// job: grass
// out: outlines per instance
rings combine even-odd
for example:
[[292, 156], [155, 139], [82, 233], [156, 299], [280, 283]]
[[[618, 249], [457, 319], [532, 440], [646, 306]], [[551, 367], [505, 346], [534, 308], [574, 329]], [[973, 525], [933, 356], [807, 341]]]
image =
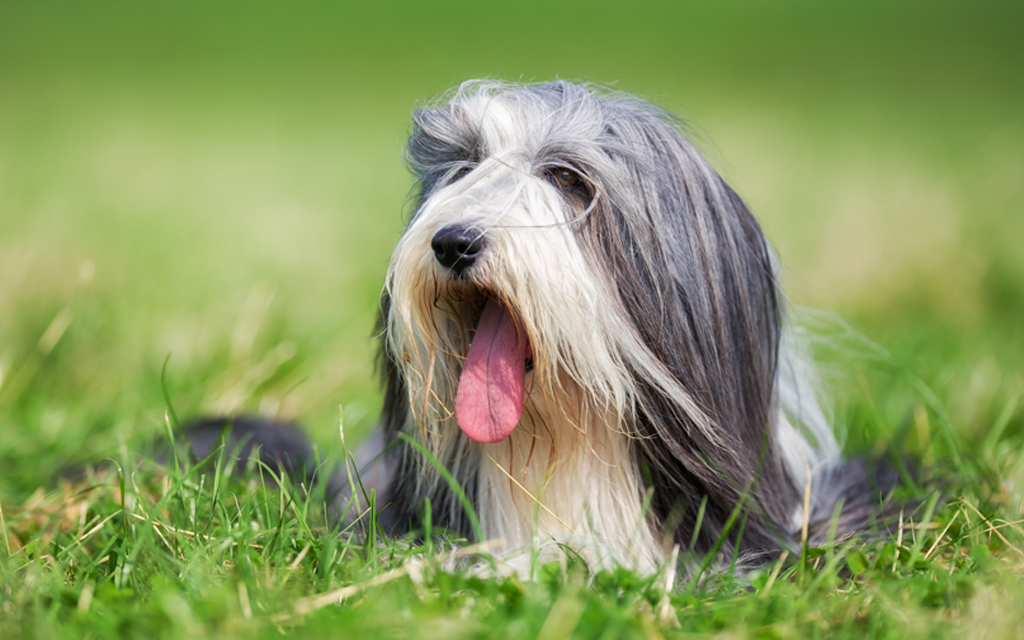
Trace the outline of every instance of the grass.
[[[175, 7], [51, 2], [0, 6], [0, 561], [0, 637], [343, 637], [360, 633], [420, 637], [679, 637], [696, 633], [755, 638], [1016, 636], [1021, 622], [1022, 531], [1024, 348], [1024, 226], [1021, 9], [1016, 3], [860, 3], [850, 6], [739, 1], [698, 8], [680, 3], [596, 4], [588, 11], [520, 3], [492, 9], [456, 0], [407, 7], [309, 2], [284, 8], [268, 3], [176, 3]], [[757, 213], [785, 263], [787, 291], [795, 304], [837, 314], [811, 317], [848, 451], [918, 460], [922, 481], [909, 492], [924, 503], [893, 537], [810, 548], [737, 579], [725, 575], [667, 590], [665, 574], [646, 579], [624, 571], [594, 574], [578, 563], [537, 567], [534, 580], [490, 578], [476, 570], [487, 550], [379, 539], [373, 545], [327, 529], [317, 498], [292, 485], [278, 491], [207, 468], [168, 469], [144, 462], [167, 431], [168, 401], [181, 416], [243, 410], [302, 421], [327, 459], [340, 459], [339, 420], [351, 444], [371, 430], [379, 410], [370, 332], [390, 248], [400, 232], [411, 185], [399, 152], [413, 104], [469, 76], [595, 79], [644, 95], [698, 123], [701, 146]], [[317, 599], [341, 592], [341, 605]]]
[[353, 537], [349, 532], [325, 531], [320, 499], [287, 484], [280, 490], [230, 477], [231, 466], [167, 468], [126, 459], [52, 490], [35, 492], [5, 523], [11, 548], [4, 571], [4, 637], [254, 637], [296, 633], [310, 638], [363, 632], [422, 637], [671, 637], [700, 632], [763, 637], [933, 637], [946, 634], [952, 621], [964, 631], [1013, 630], [1008, 614], [991, 615], [1013, 601], [1014, 575], [1020, 568], [1019, 530], [992, 513], [1006, 507], [993, 495], [976, 496], [959, 485], [957, 498], [931, 494], [923, 510], [908, 518], [895, 539], [841, 542], [795, 556], [789, 555], [742, 578], [717, 574], [699, 584], [685, 580], [672, 590], [673, 576], [639, 577], [625, 570], [595, 573], [572, 561], [536, 566], [534, 580], [488, 577], [479, 562], [459, 563], [453, 559], [486, 556], [486, 549], [438, 543], [423, 547], [407, 541]]

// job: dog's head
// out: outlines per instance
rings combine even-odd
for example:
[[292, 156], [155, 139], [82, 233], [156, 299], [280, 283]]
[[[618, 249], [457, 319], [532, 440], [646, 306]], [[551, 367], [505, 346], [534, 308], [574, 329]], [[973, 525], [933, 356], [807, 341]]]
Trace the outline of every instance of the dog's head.
[[472, 441], [493, 442], [507, 438], [534, 397], [553, 400], [563, 414], [596, 411], [611, 418], [609, 425], [645, 441], [654, 435], [662, 444], [651, 455], [685, 461], [690, 472], [709, 479], [724, 466], [742, 482], [754, 476], [771, 418], [779, 340], [780, 316], [770, 250], [749, 210], [680, 133], [668, 114], [639, 99], [559, 81], [533, 86], [467, 82], [444, 102], [417, 111], [406, 153], [421, 187], [415, 212], [395, 250], [388, 274], [385, 307], [385, 349], [395, 387], [401, 386], [403, 421], [436, 435], [458, 426]]

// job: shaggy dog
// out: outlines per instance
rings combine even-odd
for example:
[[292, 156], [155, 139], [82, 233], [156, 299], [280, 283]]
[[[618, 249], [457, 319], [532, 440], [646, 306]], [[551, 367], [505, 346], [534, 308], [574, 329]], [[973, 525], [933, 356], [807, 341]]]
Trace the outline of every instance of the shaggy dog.
[[381, 523], [396, 533], [421, 529], [426, 521], [471, 539], [499, 540], [505, 557], [540, 548], [542, 554], [567, 548], [597, 566], [626, 566], [648, 573], [663, 565], [676, 547], [698, 555], [713, 551], [755, 559], [807, 541], [823, 541], [832, 526], [841, 535], [865, 526], [894, 480], [858, 462], [841, 460], [836, 436], [819, 403], [812, 370], [783, 311], [772, 250], [745, 204], [683, 136], [671, 115], [635, 97], [562, 81], [529, 86], [476, 81], [465, 83], [444, 100], [416, 111], [406, 156], [420, 187], [414, 213], [392, 256], [382, 302], [380, 355], [386, 392], [381, 428], [363, 458], [385, 451], [373, 472]]

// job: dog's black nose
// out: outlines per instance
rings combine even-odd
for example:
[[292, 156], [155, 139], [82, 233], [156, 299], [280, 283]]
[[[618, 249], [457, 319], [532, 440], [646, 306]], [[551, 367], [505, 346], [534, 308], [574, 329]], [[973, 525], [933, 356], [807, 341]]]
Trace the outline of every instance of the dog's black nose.
[[452, 270], [458, 274], [471, 267], [486, 245], [486, 238], [483, 231], [478, 228], [459, 225], [451, 225], [442, 228], [434, 235], [431, 244], [437, 260], [441, 265]]

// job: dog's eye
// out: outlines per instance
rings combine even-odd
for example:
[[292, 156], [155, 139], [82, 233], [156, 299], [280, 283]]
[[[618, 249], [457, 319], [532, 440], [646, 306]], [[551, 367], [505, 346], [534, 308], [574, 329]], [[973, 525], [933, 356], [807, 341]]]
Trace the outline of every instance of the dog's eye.
[[576, 172], [570, 169], [563, 167], [556, 167], [548, 171], [548, 179], [553, 185], [562, 189], [572, 189], [582, 185], [582, 180]]
[[447, 181], [448, 184], [452, 184], [460, 180], [470, 173], [473, 169], [473, 166], [464, 165], [452, 173]]
[[548, 167], [544, 172], [544, 178], [564, 194], [570, 197], [584, 206], [588, 206], [594, 197], [591, 184], [584, 179], [578, 172], [570, 168], [562, 166]]

